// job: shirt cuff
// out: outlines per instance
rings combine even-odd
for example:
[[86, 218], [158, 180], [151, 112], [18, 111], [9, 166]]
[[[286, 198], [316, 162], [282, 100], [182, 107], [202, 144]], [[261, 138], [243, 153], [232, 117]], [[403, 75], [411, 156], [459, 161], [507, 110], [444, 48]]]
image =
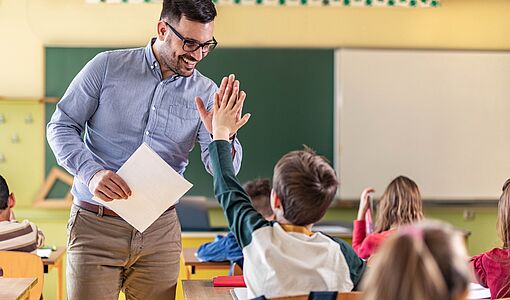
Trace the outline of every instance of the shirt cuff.
[[90, 181], [95, 174], [100, 171], [104, 169], [102, 166], [94, 162], [89, 162], [85, 164], [78, 170], [77, 175], [78, 179], [88, 187]]
[[[237, 133], [234, 133], [230, 138], [229, 136], [229, 141], [232, 145], [235, 140], [237, 136]], [[212, 134], [210, 134], [211, 140], [214, 140], [214, 138]]]

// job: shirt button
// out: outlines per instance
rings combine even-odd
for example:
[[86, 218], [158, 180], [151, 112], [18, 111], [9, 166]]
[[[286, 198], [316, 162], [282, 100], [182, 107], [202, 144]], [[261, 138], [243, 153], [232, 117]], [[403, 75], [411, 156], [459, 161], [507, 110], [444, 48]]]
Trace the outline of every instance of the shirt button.
[[146, 131], [145, 134], [146, 135], [148, 136], [149, 135], [149, 131]]
[[152, 106], [152, 109], [153, 111], [157, 109], [156, 108], [155, 106]]

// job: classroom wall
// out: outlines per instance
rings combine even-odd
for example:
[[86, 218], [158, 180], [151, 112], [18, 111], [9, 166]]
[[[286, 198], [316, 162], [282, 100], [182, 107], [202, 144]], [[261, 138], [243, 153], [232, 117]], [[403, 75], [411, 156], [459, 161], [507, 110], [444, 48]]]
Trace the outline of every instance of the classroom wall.
[[[355, 47], [400, 48], [485, 49], [510, 50], [510, 0], [442, 0], [442, 7], [435, 9], [305, 7], [269, 7], [239, 6], [219, 7], [219, 16], [216, 23], [216, 36], [222, 47]], [[43, 47], [47, 45], [76, 46], [121, 46], [144, 45], [154, 33], [160, 8], [159, 4], [86, 5], [84, 0], [0, 0], [0, 68], [0, 96], [41, 98], [44, 94], [44, 66]], [[65, 241], [66, 211], [35, 210], [30, 208], [32, 200], [29, 195], [34, 195], [42, 183], [42, 175], [29, 181], [11, 183], [17, 187], [22, 186], [26, 195], [20, 198], [18, 218], [30, 218], [39, 223], [46, 232], [48, 243], [62, 245]], [[473, 227], [494, 239], [495, 212], [490, 212], [480, 223], [475, 219]], [[43, 174], [43, 155], [30, 156], [30, 165], [25, 168], [26, 174]], [[55, 291], [51, 289], [51, 279], [45, 289], [45, 299], [54, 299]], [[490, 248], [495, 242], [481, 242], [472, 248], [477, 250]], [[459, 214], [452, 215], [445, 212], [440, 215], [448, 220], [459, 220]], [[35, 132], [26, 138], [40, 139], [40, 132]], [[4, 133], [0, 127], [0, 136]]]
[[[292, 7], [224, 6], [218, 7], [219, 15], [216, 24], [216, 36], [221, 46], [238, 47], [362, 47], [484, 49], [510, 49], [510, 17], [510, 0], [442, 0], [441, 8], [430, 9], [386, 8]], [[144, 45], [155, 30], [155, 22], [160, 12], [160, 4], [104, 4], [96, 5], [86, 4], [84, 0], [1, 0], [0, 5], [0, 46], [2, 50], [0, 61], [3, 70], [10, 72], [0, 72], [0, 96], [30, 96], [39, 97], [43, 95], [43, 45], [106, 46]]]
[[[219, 16], [216, 23], [216, 36], [221, 46], [232, 47], [365, 47], [418, 48], [479, 49], [510, 49], [510, 0], [443, 0], [441, 8], [431, 9], [388, 8], [290, 7], [218, 6]], [[0, 48], [3, 52], [0, 56], [0, 97], [42, 97], [44, 93], [44, 64], [43, 45], [86, 46], [121, 46], [144, 45], [155, 30], [155, 20], [159, 17], [160, 4], [102, 4], [96, 5], [86, 4], [84, 0], [1, 0], [0, 5]], [[32, 161], [32, 167], [25, 171], [40, 175], [44, 167], [42, 157], [35, 157]], [[36, 180], [24, 185], [29, 195], [35, 194], [41, 183]], [[20, 199], [21, 205], [30, 204], [31, 199]]]

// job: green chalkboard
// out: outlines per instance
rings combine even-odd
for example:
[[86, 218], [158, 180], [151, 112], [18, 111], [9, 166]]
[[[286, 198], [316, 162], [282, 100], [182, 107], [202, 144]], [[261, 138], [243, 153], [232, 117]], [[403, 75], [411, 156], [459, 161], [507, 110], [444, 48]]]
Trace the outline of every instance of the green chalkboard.
[[[334, 72], [334, 51], [330, 49], [237, 49], [229, 48], [215, 50], [199, 64], [198, 70], [219, 84], [222, 77], [233, 72], [241, 82], [242, 88], [248, 95], [244, 110], [252, 114], [250, 121], [238, 134], [243, 146], [244, 156], [239, 178], [243, 181], [258, 177], [271, 177], [274, 165], [282, 155], [292, 150], [301, 149], [304, 143], [333, 162]], [[46, 47], [46, 97], [61, 97], [75, 74], [97, 53], [107, 49], [102, 48], [68, 48]], [[184, 176], [195, 185], [188, 194], [212, 196], [212, 177], [204, 171], [197, 146], [190, 155], [190, 163]], [[56, 164], [52, 153], [47, 145], [46, 158], [46, 171]], [[48, 121], [55, 108], [55, 104], [46, 104], [46, 121]]]

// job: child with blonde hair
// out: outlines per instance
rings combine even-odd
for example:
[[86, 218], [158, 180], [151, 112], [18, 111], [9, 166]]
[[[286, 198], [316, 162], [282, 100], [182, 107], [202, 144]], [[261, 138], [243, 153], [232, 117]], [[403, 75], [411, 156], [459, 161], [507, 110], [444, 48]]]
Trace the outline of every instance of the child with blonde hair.
[[419, 224], [404, 226], [381, 247], [376, 261], [362, 284], [365, 291], [364, 300], [398, 300], [402, 299], [425, 300], [460, 300], [467, 299], [468, 291], [468, 285], [472, 277], [468, 266], [466, 250], [460, 233], [447, 224], [440, 222], [428, 222]]
[[510, 179], [507, 179], [502, 188], [502, 194], [499, 201], [498, 208], [497, 230], [499, 236], [503, 243], [502, 248], [496, 248], [471, 258], [471, 262], [478, 282], [482, 285], [489, 288], [491, 293], [491, 299], [510, 297]]
[[399, 226], [412, 223], [419, 221], [423, 218], [422, 207], [422, 199], [417, 184], [409, 178], [404, 176], [398, 176], [388, 185], [379, 202], [374, 233], [367, 234], [365, 218], [370, 206], [370, 194], [375, 191], [371, 188], [365, 189], [361, 195], [360, 204], [357, 218], [354, 222], [352, 245], [357, 254], [362, 258], [367, 259], [374, 253], [388, 236], [393, 234]]

